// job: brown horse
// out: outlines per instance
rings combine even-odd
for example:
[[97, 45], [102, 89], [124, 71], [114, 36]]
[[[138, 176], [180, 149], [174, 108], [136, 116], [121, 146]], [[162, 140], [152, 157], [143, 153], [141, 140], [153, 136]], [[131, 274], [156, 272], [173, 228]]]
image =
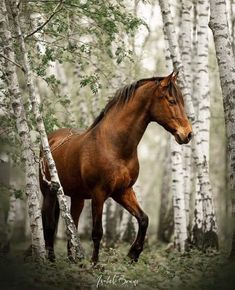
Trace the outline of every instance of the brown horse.
[[[116, 95], [109, 102], [91, 126], [84, 132], [80, 134], [75, 130], [69, 129], [60, 129], [49, 135], [49, 141], [58, 172], [65, 194], [71, 197], [71, 214], [76, 227], [84, 205], [84, 199], [92, 199], [92, 214], [93, 220], [92, 237], [94, 245], [92, 260], [95, 264], [98, 260], [99, 249], [102, 236], [102, 213], [105, 200], [110, 196], [133, 215], [137, 219], [139, 227], [137, 236], [129, 251], [128, 256], [136, 262], [142, 250], [148, 224], [148, 218], [139, 205], [132, 187], [138, 177], [139, 167], [137, 152], [137, 147], [148, 125], [152, 121], [157, 122], [173, 135], [179, 144], [185, 144], [190, 141], [192, 134], [192, 128], [185, 112], [183, 98], [180, 90], [175, 82], [177, 76], [174, 72], [166, 77], [155, 77], [138, 81], [117, 91]], [[54, 237], [59, 215], [59, 208], [56, 195], [52, 193], [40, 174], [40, 186], [44, 197], [42, 209], [42, 213], [45, 241], [49, 259], [54, 260]], [[45, 173], [47, 178], [50, 178], [47, 167]]]

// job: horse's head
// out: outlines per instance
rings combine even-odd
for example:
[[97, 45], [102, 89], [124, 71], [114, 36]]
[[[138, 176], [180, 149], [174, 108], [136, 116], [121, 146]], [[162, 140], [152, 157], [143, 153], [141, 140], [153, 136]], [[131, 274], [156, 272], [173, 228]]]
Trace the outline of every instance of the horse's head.
[[184, 106], [184, 103], [181, 91], [175, 82], [178, 74], [174, 72], [168, 76], [161, 79], [155, 90], [151, 105], [150, 112], [151, 116], [151, 120], [155, 121], [161, 125], [175, 137], [176, 141], [180, 144], [187, 144], [191, 140], [192, 136], [192, 127], [187, 117]]

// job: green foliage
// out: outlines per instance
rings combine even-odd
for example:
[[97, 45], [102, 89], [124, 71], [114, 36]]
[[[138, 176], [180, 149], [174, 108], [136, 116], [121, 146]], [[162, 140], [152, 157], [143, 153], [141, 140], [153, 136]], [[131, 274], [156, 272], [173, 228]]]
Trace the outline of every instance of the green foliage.
[[52, 106], [48, 107], [44, 116], [44, 123], [46, 130], [47, 134], [51, 133], [52, 132], [56, 129], [60, 127], [61, 127], [59, 122], [55, 115], [55, 112]]
[[81, 87], [83, 87], [89, 85], [92, 92], [94, 94], [98, 93], [98, 89], [101, 88], [101, 84], [99, 82], [99, 75], [97, 74], [93, 74], [95, 75], [87, 75], [83, 76], [81, 81], [80, 83]]
[[[88, 87], [97, 97], [101, 88], [110, 86], [120, 63], [132, 60], [132, 51], [130, 45], [130, 40], [136, 32], [142, 26], [147, 26], [144, 21], [134, 16], [124, 0], [114, 1], [92, 0], [86, 1], [68, 0], [64, 0], [57, 11], [46, 25], [37, 33], [25, 38], [27, 51], [29, 55], [29, 59], [34, 75], [38, 76], [37, 81], [41, 85], [46, 84], [49, 89], [45, 94], [41, 93], [42, 101], [42, 109], [46, 130], [49, 133], [63, 125], [69, 126], [66, 115], [69, 112], [70, 100], [62, 90], [62, 85], [56, 76], [48, 70], [56, 62], [64, 65], [69, 64], [70, 71], [76, 72], [77, 76], [76, 87], [76, 93], [79, 88]], [[51, 16], [58, 2], [52, 1], [29, 1], [27, 2], [22, 2], [22, 13], [20, 14], [24, 36], [28, 36]], [[25, 81], [21, 72], [19, 72], [21, 89], [26, 98], [25, 105], [30, 130], [35, 130], [35, 116], [33, 116], [28, 96], [27, 87]], [[7, 136], [5, 142], [17, 145], [13, 155], [14, 162], [20, 163], [20, 146], [17, 134], [10, 138]], [[22, 63], [22, 53], [19, 48], [19, 43], [17, 39], [14, 39], [14, 43], [17, 62]], [[7, 122], [12, 131], [16, 133], [15, 124], [10, 124], [10, 118]], [[85, 99], [88, 100], [88, 108], [90, 103], [91, 94], [86, 91]], [[37, 18], [39, 14], [43, 17], [37, 21], [33, 21], [31, 17]]]
[[[131, 57], [131, 50], [128, 48], [129, 44], [128, 36], [133, 36], [137, 30], [142, 25], [147, 26], [144, 21], [134, 16], [128, 11], [124, 1], [96, 1], [92, 0], [88, 1], [82, 1], [68, 0], [63, 2], [60, 11], [56, 13], [43, 30], [43, 37], [35, 39], [33, 35], [27, 39], [29, 46], [35, 46], [35, 40], [46, 48], [43, 54], [39, 51], [32, 56], [32, 65], [36, 73], [43, 78], [46, 74], [46, 69], [51, 62], [56, 61], [61, 62], [79, 63], [82, 68], [81, 77], [85, 78], [89, 70], [91, 75], [94, 74], [97, 68], [102, 61], [104, 54], [108, 57], [116, 59], [118, 64], [126, 58]], [[29, 2], [29, 9], [45, 15], [50, 15], [52, 10], [55, 6], [53, 2], [46, 1], [35, 4], [34, 2]], [[33, 29], [29, 23], [28, 33]], [[93, 59], [96, 63], [96, 67], [93, 66]], [[85, 85], [84, 80], [80, 84]], [[44, 41], [45, 38], [49, 40]]]

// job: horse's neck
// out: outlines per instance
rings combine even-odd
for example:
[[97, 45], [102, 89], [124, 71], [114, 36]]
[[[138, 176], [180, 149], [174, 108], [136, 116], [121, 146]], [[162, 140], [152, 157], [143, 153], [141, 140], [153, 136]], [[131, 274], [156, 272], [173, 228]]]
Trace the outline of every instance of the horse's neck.
[[131, 157], [135, 152], [136, 154], [137, 147], [144, 133], [149, 122], [147, 112], [144, 105], [137, 102], [130, 102], [122, 107], [116, 106], [109, 111], [104, 119], [100, 125], [100, 130], [103, 134], [106, 143], [111, 150], [115, 152], [124, 158]]

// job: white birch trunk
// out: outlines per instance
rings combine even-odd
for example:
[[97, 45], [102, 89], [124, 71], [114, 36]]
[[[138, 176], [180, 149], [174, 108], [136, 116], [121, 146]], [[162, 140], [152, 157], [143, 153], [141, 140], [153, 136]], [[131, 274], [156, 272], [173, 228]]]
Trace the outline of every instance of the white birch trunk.
[[[199, 152], [204, 160], [205, 163], [209, 164], [209, 145], [210, 113], [209, 79], [208, 68], [208, 24], [209, 0], [198, 1], [198, 9], [197, 46], [197, 53], [196, 74], [197, 78], [196, 85], [197, 98], [199, 99], [197, 125], [199, 129], [197, 141], [199, 146], [203, 149]], [[211, 231], [214, 227], [215, 218], [214, 207], [211, 190], [207, 191], [206, 194], [201, 192], [199, 180], [197, 179], [196, 187], [195, 206], [195, 212], [193, 229], [194, 235], [194, 243], [198, 246], [200, 246], [200, 237], [202, 232], [206, 234]], [[209, 172], [209, 165], [208, 170]]]
[[88, 127], [90, 122], [89, 121], [89, 112], [87, 103], [84, 97], [80, 93], [79, 98], [78, 104], [79, 114], [79, 124], [81, 128], [86, 128]]
[[104, 241], [107, 234], [107, 224], [108, 208], [109, 204], [107, 200], [106, 200], [103, 207], [102, 220], [103, 233], [103, 237]]
[[[195, 114], [191, 96], [190, 92], [188, 88], [187, 83], [184, 76], [184, 70], [181, 59], [177, 44], [177, 40], [173, 22], [172, 19], [171, 12], [169, 8], [169, 3], [164, 0], [158, 0], [161, 8], [164, 26], [167, 36], [169, 43], [169, 47], [175, 70], [176, 69], [180, 72], [179, 77], [179, 84], [183, 93], [185, 101], [186, 109], [188, 116], [191, 121], [193, 129], [195, 142], [195, 150], [193, 151], [193, 155], [197, 170], [197, 174], [199, 179], [201, 191], [205, 197], [211, 189], [209, 177], [208, 166], [207, 162], [204, 162], [203, 154], [203, 149], [200, 145], [198, 138], [198, 127], [195, 123]], [[208, 245], [218, 247], [217, 228], [217, 224], [214, 215], [213, 218], [213, 223], [211, 222], [212, 227], [210, 236], [204, 237], [205, 244], [205, 248]], [[209, 198], [207, 201], [210, 202]]]
[[[4, 58], [0, 56], [0, 117], [1, 117], [9, 115], [8, 108], [8, 101], [6, 97], [6, 88], [4, 80], [4, 72], [3, 74], [4, 68]], [[4, 54], [2, 47], [0, 49], [0, 54]]]
[[[192, 79], [192, 73], [191, 69], [192, 65], [191, 60], [191, 52], [192, 36], [191, 38], [192, 30], [192, 0], [182, 0], [182, 18], [181, 22], [179, 42], [183, 65], [185, 74], [185, 78], [188, 84], [188, 87], [191, 87]], [[192, 153], [192, 143], [188, 143], [182, 147], [182, 166], [184, 183], [183, 192], [184, 190], [185, 205], [186, 219], [187, 229], [191, 228], [189, 224], [190, 223], [189, 214], [189, 202], [191, 193], [191, 189], [192, 159], [191, 157]]]
[[[184, 184], [183, 179], [184, 176], [183, 171], [183, 158], [182, 153], [183, 155], [182, 147], [178, 144], [176, 142], [173, 137], [170, 138], [171, 158], [171, 188], [173, 200], [174, 225], [174, 242], [175, 246], [180, 252], [184, 252], [186, 247], [187, 235], [186, 213], [185, 208]], [[164, 27], [165, 48], [166, 58], [166, 66], [169, 72], [173, 70], [173, 68], [168, 40], [168, 36]]]
[[[223, 95], [224, 113], [226, 130], [227, 142], [228, 168], [229, 168], [228, 173], [229, 187], [231, 192], [233, 213], [233, 218], [235, 215], [235, 81], [235, 62], [231, 44], [229, 36], [228, 23], [226, 11], [226, 4], [225, 0], [210, 0], [210, 20], [209, 25], [213, 33], [216, 53], [219, 69], [220, 79], [222, 90]], [[231, 258], [235, 258], [235, 230], [234, 228], [233, 236], [233, 240], [231, 254]]]
[[184, 183], [182, 165], [182, 151], [178, 144], [177, 144], [174, 139], [171, 143], [172, 169], [172, 186], [173, 198], [174, 220], [174, 242], [175, 246], [180, 252], [184, 252], [186, 248], [187, 236], [187, 228], [186, 217], [185, 204], [184, 187]]
[[122, 216], [119, 229], [119, 239], [121, 242], [124, 238], [124, 236], [128, 227], [129, 220], [130, 218], [130, 214], [127, 210], [123, 209]]
[[[22, 98], [17, 77], [15, 65], [8, 60], [5, 65], [7, 76], [7, 82], [9, 89], [9, 93], [12, 98], [12, 106], [16, 120], [17, 130], [21, 140], [22, 150], [22, 159], [25, 164], [26, 174], [26, 191], [28, 208], [32, 237], [32, 253], [34, 257], [43, 259], [45, 256], [45, 248], [42, 227], [41, 213], [39, 199], [39, 188], [37, 180], [34, 155], [31, 149], [32, 145], [30, 137], [29, 130], [24, 109], [22, 102]], [[4, 54], [9, 60], [15, 61], [15, 55], [13, 49], [13, 45], [11, 33], [8, 29], [9, 25], [5, 1], [3, 1], [0, 8], [0, 33], [3, 45]]]
[[110, 198], [109, 198], [105, 201], [104, 208], [102, 219], [104, 233], [103, 238], [104, 244], [106, 247], [113, 246], [116, 242], [116, 234], [117, 236], [116, 229], [116, 224], [117, 220], [116, 213], [117, 208], [116, 207], [116, 203]]
[[25, 45], [24, 36], [22, 35], [20, 23], [19, 18], [19, 8], [15, 5], [14, 1], [11, 1], [11, 7], [13, 12], [16, 29], [20, 44], [21, 52], [22, 52], [25, 74], [33, 111], [36, 121], [38, 131], [40, 135], [45, 160], [46, 160], [50, 174], [51, 179], [50, 183], [51, 189], [55, 191], [57, 194], [60, 210], [66, 226], [66, 231], [68, 239], [71, 244], [71, 253], [74, 260], [78, 257], [79, 258], [84, 258], [84, 252], [81, 246], [80, 240], [77, 234], [77, 231], [74, 223], [69, 211], [69, 208], [58, 175], [55, 163], [52, 156], [44, 124], [40, 110], [40, 105], [39, 101], [40, 97], [36, 93], [32, 72], [29, 63], [28, 53]]

